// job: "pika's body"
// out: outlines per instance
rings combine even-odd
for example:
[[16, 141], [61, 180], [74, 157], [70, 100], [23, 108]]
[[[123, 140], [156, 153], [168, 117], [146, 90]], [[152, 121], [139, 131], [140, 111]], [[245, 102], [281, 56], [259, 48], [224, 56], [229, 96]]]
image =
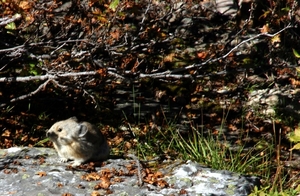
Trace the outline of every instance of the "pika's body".
[[109, 157], [110, 149], [106, 140], [100, 131], [96, 129], [96, 127], [91, 124], [87, 122], [79, 122], [75, 116], [71, 118], [57, 122], [48, 130], [46, 134], [50, 139], [53, 143], [54, 147], [56, 150], [62, 162], [65, 162], [69, 160], [74, 160], [74, 163], [71, 165], [74, 167], [91, 160], [96, 161], [105, 160]]

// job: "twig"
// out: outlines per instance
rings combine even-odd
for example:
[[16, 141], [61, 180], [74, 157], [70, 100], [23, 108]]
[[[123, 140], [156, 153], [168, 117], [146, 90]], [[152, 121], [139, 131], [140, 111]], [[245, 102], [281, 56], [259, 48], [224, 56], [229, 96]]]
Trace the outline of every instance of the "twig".
[[[261, 33], [252, 37], [248, 38], [249, 39], [244, 40], [238, 44], [228, 52], [224, 55], [215, 59], [214, 59], [210, 61], [209, 60], [209, 64], [211, 62], [215, 62], [227, 57], [228, 56], [235, 50], [241, 46], [242, 45], [248, 42], [263, 36], [272, 37], [273, 37], [279, 34], [287, 29], [294, 27], [290, 24], [288, 24], [288, 25], [279, 31], [273, 34], [265, 33]], [[204, 63], [200, 64], [202, 66], [203, 64]], [[205, 65], [207, 61], [208, 62], [207, 60], [205, 63]]]
[[[95, 97], [84, 89], [83, 88], [83, 93], [84, 91], [83, 95], [87, 94], [90, 98], [91, 96], [91, 98], [94, 102], [96, 105], [97, 101], [96, 102]], [[94, 107], [97, 108], [97, 105]]]
[[137, 167], [137, 171], [138, 183], [140, 187], [141, 185], [142, 187], [143, 183], [141, 172], [142, 169], [141, 166], [139, 159], [134, 155], [132, 154], [128, 154], [127, 157], [131, 158], [136, 161]]
[[[49, 79], [42, 84], [35, 90], [34, 91], [29, 93], [25, 95], [20, 96], [16, 98], [11, 99], [9, 102], [10, 103], [12, 103], [18, 101], [23, 100], [36, 94], [40, 91], [45, 88], [48, 83], [51, 82], [55, 84], [56, 85], [58, 84], [55, 80], [51, 79]], [[8, 104], [4, 103], [0, 105], [0, 107], [4, 107]], [[65, 87], [61, 85], [57, 85], [59, 86], [64, 88]]]
[[52, 55], [53, 55], [53, 54], [67, 44], [65, 43], [62, 44], [62, 45], [58, 47], [53, 51], [49, 54]]

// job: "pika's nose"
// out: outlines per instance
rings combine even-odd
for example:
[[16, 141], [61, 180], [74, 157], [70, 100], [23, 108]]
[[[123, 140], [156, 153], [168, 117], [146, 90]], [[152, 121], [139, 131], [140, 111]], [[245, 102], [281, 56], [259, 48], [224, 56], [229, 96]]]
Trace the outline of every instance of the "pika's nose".
[[46, 134], [47, 137], [52, 141], [57, 140], [58, 137], [56, 133], [52, 131], [48, 131]]
[[46, 132], [46, 136], [49, 137], [52, 135], [52, 132], [48, 130]]

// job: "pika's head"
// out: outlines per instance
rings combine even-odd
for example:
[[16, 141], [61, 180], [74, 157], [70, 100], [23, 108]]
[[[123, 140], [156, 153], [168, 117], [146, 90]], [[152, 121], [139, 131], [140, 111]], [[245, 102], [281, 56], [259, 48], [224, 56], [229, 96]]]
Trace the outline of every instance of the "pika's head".
[[46, 132], [46, 136], [53, 142], [58, 145], [70, 145], [72, 142], [77, 141], [87, 133], [87, 131], [86, 127], [79, 123], [76, 117], [73, 117], [66, 120], [61, 121], [57, 122]]

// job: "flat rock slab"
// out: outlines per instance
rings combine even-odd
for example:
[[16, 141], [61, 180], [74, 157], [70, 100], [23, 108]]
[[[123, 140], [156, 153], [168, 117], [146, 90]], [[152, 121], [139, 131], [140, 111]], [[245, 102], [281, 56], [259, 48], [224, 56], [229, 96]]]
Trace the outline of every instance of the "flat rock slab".
[[234, 195], [239, 196], [248, 195], [255, 186], [259, 186], [260, 182], [259, 178], [252, 176], [245, 176], [234, 173], [228, 171], [216, 170], [204, 167], [193, 161], [165, 163], [163, 167], [157, 171], [152, 171], [142, 166], [139, 161], [122, 159], [110, 159], [103, 163], [97, 165], [86, 164], [76, 169], [69, 167], [70, 163], [62, 163], [58, 161], [57, 155], [54, 149], [46, 148], [21, 148], [16, 147], [8, 149], [0, 149], [0, 195], [12, 195], [16, 196], [31, 195], [72, 195], [76, 196], [95, 195], [145, 195], [149, 196], [168, 195]]

